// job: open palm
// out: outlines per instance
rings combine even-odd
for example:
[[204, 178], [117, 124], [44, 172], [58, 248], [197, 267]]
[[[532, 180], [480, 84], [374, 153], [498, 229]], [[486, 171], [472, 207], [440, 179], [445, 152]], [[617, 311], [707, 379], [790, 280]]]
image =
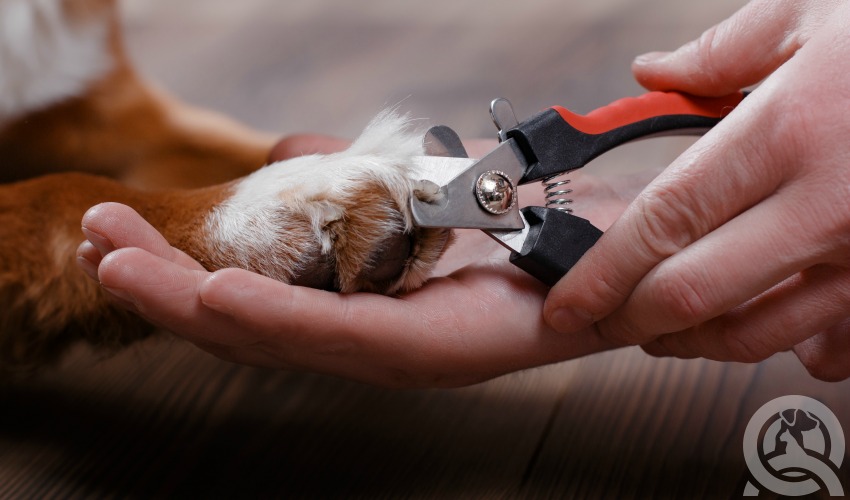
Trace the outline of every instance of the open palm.
[[[571, 336], [559, 335], [545, 325], [541, 311], [548, 289], [508, 262], [508, 252], [479, 230], [461, 230], [435, 271], [435, 277], [418, 290], [396, 297], [359, 293], [346, 295], [288, 285], [237, 268], [208, 272], [201, 265], [168, 244], [162, 236], [129, 207], [105, 203], [90, 210], [82, 222], [88, 234], [100, 235], [82, 246], [80, 252], [98, 265], [97, 276], [104, 288], [128, 308], [223, 359], [251, 365], [322, 372], [385, 386], [457, 386], [479, 382], [508, 372], [564, 360], [615, 347], [589, 330]], [[575, 182], [577, 196], [582, 196], [582, 214], [600, 227], [606, 227], [628, 203], [630, 190], [644, 181], [608, 180], [585, 176]], [[536, 185], [522, 189], [520, 198], [536, 204], [540, 191]]]

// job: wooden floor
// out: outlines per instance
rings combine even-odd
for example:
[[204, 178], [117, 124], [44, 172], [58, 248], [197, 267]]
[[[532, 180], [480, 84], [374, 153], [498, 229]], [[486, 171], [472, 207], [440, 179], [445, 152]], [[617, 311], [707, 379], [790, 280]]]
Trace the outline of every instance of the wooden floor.
[[[632, 348], [528, 371], [460, 390], [387, 391], [318, 375], [267, 371], [227, 364], [174, 339], [144, 344], [104, 361], [80, 348], [59, 368], [30, 379], [0, 384], [0, 498], [98, 497], [299, 498], [426, 498], [727, 497], [740, 494], [748, 476], [741, 445], [748, 418], [766, 401], [785, 394], [802, 394], [824, 401], [850, 431], [850, 383], [828, 384], [812, 380], [790, 355], [780, 355], [758, 365], [653, 359]], [[256, 126], [283, 133], [310, 130], [352, 137], [382, 106], [398, 104], [416, 116], [451, 125], [465, 137], [493, 134], [486, 107], [493, 97], [510, 97], [521, 117], [555, 103], [583, 112], [639, 90], [630, 78], [629, 62], [638, 52], [675, 47], [738, 9], [739, 1], [685, 2], [674, 0], [528, 0], [524, 2], [402, 2], [387, 0], [357, 2], [250, 0], [135, 0], [126, 2], [125, 14], [131, 52], [148, 75], [190, 101], [222, 110]], [[598, 160], [594, 168], [609, 171], [660, 167], [671, 160], [682, 142], [648, 141], [636, 148]], [[846, 466], [841, 479], [850, 487]]]

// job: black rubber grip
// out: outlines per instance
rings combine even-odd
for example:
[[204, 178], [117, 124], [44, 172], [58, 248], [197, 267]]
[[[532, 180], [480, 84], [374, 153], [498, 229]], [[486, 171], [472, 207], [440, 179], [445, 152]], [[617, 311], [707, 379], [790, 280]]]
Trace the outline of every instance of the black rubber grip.
[[533, 206], [524, 208], [522, 212], [530, 226], [528, 235], [520, 252], [513, 252], [510, 258], [511, 262], [550, 287], [560, 280], [596, 242], [604, 234], [587, 220], [562, 211]]
[[618, 146], [639, 138], [670, 132], [681, 134], [701, 134], [720, 122], [719, 118], [694, 115], [667, 115], [655, 117], [626, 125], [600, 134], [591, 134], [580, 131], [565, 121], [555, 109], [548, 109], [527, 120], [508, 132], [508, 137], [515, 139], [524, 155], [529, 166], [519, 183], [523, 184], [561, 173], [581, 168], [596, 157]]

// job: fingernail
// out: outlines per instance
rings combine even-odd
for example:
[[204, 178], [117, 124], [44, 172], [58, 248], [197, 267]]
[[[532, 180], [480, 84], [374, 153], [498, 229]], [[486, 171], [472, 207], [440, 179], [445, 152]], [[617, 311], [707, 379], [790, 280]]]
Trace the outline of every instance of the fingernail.
[[126, 290], [118, 288], [112, 288], [104, 286], [102, 288], [108, 293], [123, 301], [127, 302], [134, 305], [136, 304], [136, 299]]
[[[232, 303], [236, 300], [233, 295], [240, 292], [231, 286], [220, 287], [216, 286], [217, 282], [222, 279], [222, 271], [218, 271], [209, 275], [202, 284], [199, 289], [199, 297], [203, 305], [213, 310], [228, 316], [234, 316], [235, 312]], [[225, 296], [223, 301], [221, 296], [222, 292]], [[213, 290], [212, 294], [209, 290]]]
[[673, 52], [650, 52], [638, 56], [635, 58], [633, 64], [638, 65], [650, 65], [659, 63], [670, 56]]
[[557, 309], [550, 315], [548, 323], [552, 328], [561, 333], [572, 333], [588, 326], [593, 322], [592, 316], [589, 312], [579, 309], [566, 307]]
[[88, 276], [95, 281], [99, 281], [98, 272], [98, 266], [94, 263], [82, 256], [77, 256], [77, 263], [79, 268]]
[[115, 250], [115, 247], [110, 240], [105, 237], [104, 236], [85, 227], [82, 227], [82, 231], [86, 237], [98, 250], [101, 254], [103, 256]]
[[215, 311], [223, 314], [227, 316], [236, 316], [235, 309], [229, 304], [222, 303], [217, 301], [213, 301], [206, 299], [202, 295], [201, 300], [203, 305]]

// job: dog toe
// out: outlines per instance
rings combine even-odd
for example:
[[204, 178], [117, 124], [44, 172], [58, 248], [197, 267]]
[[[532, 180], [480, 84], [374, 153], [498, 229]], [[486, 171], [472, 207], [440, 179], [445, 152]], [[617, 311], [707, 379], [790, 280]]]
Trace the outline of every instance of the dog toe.
[[420, 228], [413, 225], [409, 207], [411, 195], [428, 200], [438, 195], [439, 190], [412, 177], [414, 157], [422, 154], [421, 134], [411, 130], [409, 121], [390, 112], [380, 114], [348, 150], [334, 154], [305, 156], [267, 166], [235, 184], [226, 200], [216, 207], [206, 225], [212, 252], [218, 253], [217, 262], [247, 268], [287, 282], [336, 289], [343, 292], [366, 291], [396, 293], [421, 286], [451, 240], [450, 230]]

